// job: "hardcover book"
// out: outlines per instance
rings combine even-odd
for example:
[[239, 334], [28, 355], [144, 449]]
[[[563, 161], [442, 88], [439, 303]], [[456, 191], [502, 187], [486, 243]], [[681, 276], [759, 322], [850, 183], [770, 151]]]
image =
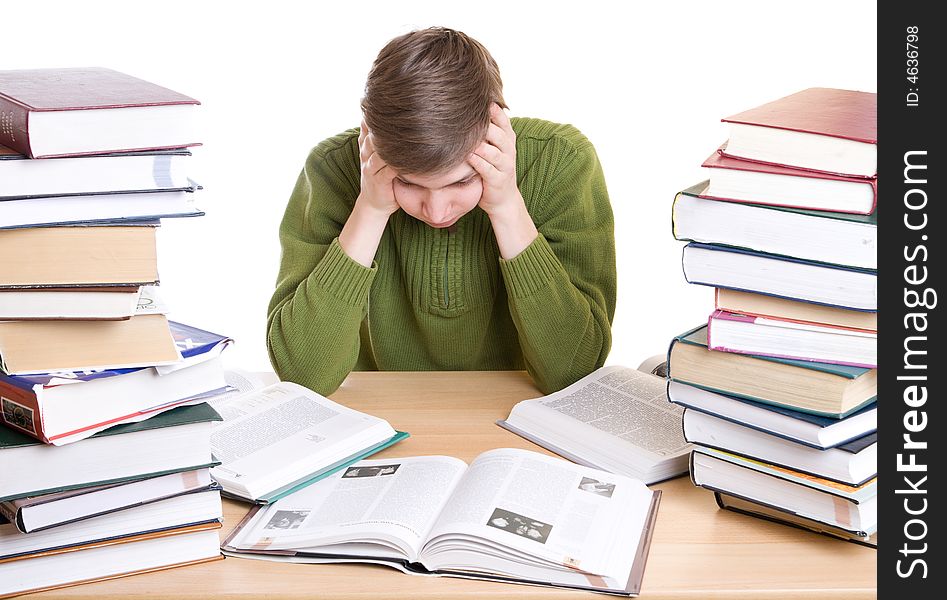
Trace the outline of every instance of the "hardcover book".
[[65, 196], [154, 191], [195, 190], [195, 183], [188, 178], [188, 169], [192, 159], [191, 152], [185, 149], [102, 154], [97, 155], [39, 160], [33, 160], [0, 144], [0, 200]]
[[[13, 289], [31, 287], [78, 287], [128, 285], [152, 285], [158, 283], [156, 236], [157, 222], [130, 225], [45, 227], [22, 229], [0, 229], [0, 288]], [[29, 253], [24, 253], [24, 248], [30, 248]]]
[[859, 486], [877, 476], [877, 433], [875, 432], [834, 448], [818, 449], [764, 433], [705, 413], [687, 409], [684, 413], [683, 423], [685, 439], [697, 445], [732, 453], [851, 486]]
[[729, 156], [775, 164], [853, 176], [872, 177], [877, 174], [877, 95], [873, 93], [827, 88], [810, 88], [722, 119], [731, 129], [726, 151]]
[[877, 368], [877, 334], [860, 330], [807, 324], [716, 310], [708, 319], [708, 347], [713, 350], [857, 366], [869, 368]]
[[877, 369], [713, 351], [707, 348], [707, 326], [703, 325], [677, 336], [671, 342], [668, 358], [669, 375], [672, 380], [698, 387], [709, 391], [813, 413], [838, 419], [852, 414], [875, 400], [877, 392]]
[[[795, 259], [724, 246], [691, 242], [682, 251], [682, 266], [686, 280], [691, 283], [767, 295], [849, 310], [875, 313], [877, 309], [877, 272], [873, 270], [834, 266], [823, 263]], [[865, 318], [874, 321], [874, 316]]]
[[334, 563], [357, 562], [381, 564], [412, 574], [450, 576], [593, 591], [628, 596], [639, 594], [661, 492], [649, 490], [641, 481], [582, 466], [529, 451], [514, 449], [497, 449], [480, 454], [470, 465], [449, 456], [430, 456], [363, 461], [265, 507], [253, 510], [221, 545], [226, 555], [290, 562]]
[[174, 343], [183, 359], [172, 371], [156, 367], [121, 369], [114, 368], [81, 372], [59, 372], [14, 376], [0, 374], [0, 393], [3, 405], [2, 418], [6, 425], [46, 443], [60, 445], [81, 440], [116, 424], [144, 419], [184, 403], [201, 401], [207, 397], [227, 390], [227, 384], [219, 358], [222, 351], [233, 342], [230, 338], [171, 321], [169, 325]]
[[175, 148], [198, 145], [195, 118], [197, 100], [155, 84], [110, 69], [89, 67], [0, 71], [0, 112], [5, 115], [5, 126], [0, 129], [0, 143], [32, 158], [67, 156], [125, 151]]
[[819, 449], [825, 449], [838, 446], [862, 437], [877, 430], [877, 402], [872, 402], [854, 413], [842, 419], [821, 416], [780, 406], [717, 393], [675, 381], [669, 381], [667, 393], [670, 401], [683, 407], [712, 415], [760, 431]]
[[4, 466], [3, 477], [0, 481], [0, 502], [80, 488], [136, 480], [146, 476], [154, 476], [212, 466], [209, 437], [215, 423], [222, 418], [206, 402], [190, 406], [182, 406], [139, 422], [117, 425], [102, 431], [83, 441], [58, 448], [44, 444], [14, 429], [0, 427], [0, 460]]
[[[726, 493], [785, 510], [836, 528], [845, 529], [861, 537], [868, 537], [877, 531], [877, 478], [856, 487], [843, 486], [833, 482], [779, 467], [771, 467], [758, 461], [745, 461], [735, 455], [700, 449], [694, 452], [691, 458], [691, 479], [695, 485], [717, 492]], [[871, 495], [858, 494], [870, 488]]]
[[877, 312], [858, 311], [827, 306], [768, 295], [717, 287], [715, 291], [715, 308], [720, 310], [801, 323], [846, 328], [877, 333]]
[[672, 228], [675, 239], [736, 247], [753, 251], [842, 266], [867, 269], [877, 269], [877, 213], [865, 215], [795, 209], [744, 203], [726, 202], [704, 198], [708, 182], [703, 182], [680, 192], [676, 195], [672, 209]]
[[735, 159], [724, 155], [725, 145], [701, 164], [709, 170], [709, 186], [700, 194], [703, 198], [810, 210], [866, 214], [874, 213], [877, 197], [877, 178], [847, 177]]

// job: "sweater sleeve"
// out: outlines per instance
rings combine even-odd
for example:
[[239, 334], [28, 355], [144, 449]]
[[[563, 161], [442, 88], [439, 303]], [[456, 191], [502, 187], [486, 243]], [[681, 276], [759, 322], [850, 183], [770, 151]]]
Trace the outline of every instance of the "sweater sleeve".
[[593, 147], [583, 137], [583, 146], [569, 145], [568, 151], [550, 151], [558, 156], [549, 167], [548, 183], [527, 204], [539, 232], [537, 238], [522, 252], [512, 259], [499, 261], [507, 289], [509, 308], [515, 325], [527, 369], [539, 389], [546, 394], [566, 387], [603, 365], [611, 346], [611, 323], [615, 310], [617, 279], [615, 260], [614, 221], [601, 166]]
[[349, 258], [339, 246], [338, 236], [350, 213], [358, 192], [357, 165], [354, 178], [346, 160], [351, 152], [344, 135], [326, 141], [311, 152], [288, 203], [279, 231], [282, 254], [276, 289], [269, 304], [267, 324], [267, 346], [271, 362], [281, 379], [296, 382], [325, 395], [334, 392], [355, 365], [359, 352], [359, 327], [367, 311], [369, 291], [375, 272], [375, 264], [369, 269]]

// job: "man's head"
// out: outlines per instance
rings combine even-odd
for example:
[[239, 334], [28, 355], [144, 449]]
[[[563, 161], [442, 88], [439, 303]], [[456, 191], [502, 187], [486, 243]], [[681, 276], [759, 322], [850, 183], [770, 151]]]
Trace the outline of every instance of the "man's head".
[[492, 104], [505, 105], [502, 95], [502, 83], [496, 62], [482, 45], [462, 32], [436, 27], [408, 33], [391, 40], [379, 53], [369, 74], [361, 104], [364, 120], [372, 134], [375, 150], [398, 175], [394, 183], [395, 196], [400, 206], [411, 215], [434, 226], [448, 226], [477, 205], [481, 192], [479, 176], [467, 162], [467, 156], [486, 137]]

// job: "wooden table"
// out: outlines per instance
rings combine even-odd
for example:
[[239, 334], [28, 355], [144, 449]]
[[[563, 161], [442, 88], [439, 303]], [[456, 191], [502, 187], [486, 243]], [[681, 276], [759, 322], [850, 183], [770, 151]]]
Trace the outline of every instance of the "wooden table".
[[[876, 597], [876, 553], [873, 549], [718, 509], [711, 493], [694, 487], [685, 476], [653, 487], [664, 490], [640, 598], [732, 599], [871, 598]], [[364, 565], [304, 565], [229, 558], [223, 561], [35, 594], [36, 599], [69, 598], [267, 598], [508, 598], [595, 598], [590, 593], [454, 579], [409, 576], [385, 567]], [[541, 395], [524, 372], [353, 373], [331, 398], [341, 403], [386, 419], [397, 429], [410, 432], [412, 437], [383, 452], [378, 457], [398, 457], [433, 454], [451, 455], [469, 461], [484, 450], [500, 447], [541, 449], [494, 424], [497, 419], [505, 418], [516, 401]], [[247, 511], [249, 506], [225, 499], [222, 539]]]

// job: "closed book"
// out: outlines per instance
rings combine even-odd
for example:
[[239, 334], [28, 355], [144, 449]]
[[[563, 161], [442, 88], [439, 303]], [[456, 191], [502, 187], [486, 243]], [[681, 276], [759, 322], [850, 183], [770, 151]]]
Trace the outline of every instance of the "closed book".
[[726, 153], [730, 156], [774, 164], [853, 176], [872, 177], [877, 174], [877, 97], [876, 93], [828, 88], [810, 88], [722, 119], [729, 127], [730, 133]]
[[708, 347], [713, 350], [857, 366], [871, 368], [877, 367], [877, 333], [851, 329], [808, 324], [717, 310], [710, 315], [708, 322]]
[[707, 327], [703, 325], [677, 336], [671, 343], [669, 351], [668, 368], [670, 379], [714, 392], [782, 406], [834, 418], [843, 418], [874, 401], [877, 393], [877, 369], [713, 351], [707, 348]]
[[721, 310], [802, 323], [848, 328], [877, 333], [877, 313], [839, 308], [763, 294], [742, 291], [718, 287], [715, 291], [715, 308]]
[[26, 534], [18, 530], [11, 524], [0, 525], [0, 561], [17, 557], [40, 555], [53, 549], [88, 544], [115, 538], [137, 535], [173, 528], [220, 520], [222, 516], [222, 508], [219, 490], [215, 489], [205, 489], [199, 493], [181, 495], [125, 510]]
[[0, 395], [2, 399], [2, 418], [5, 425], [46, 443], [61, 445], [77, 441], [116, 424], [147, 418], [182, 403], [191, 402], [228, 389], [219, 355], [233, 341], [229, 338], [170, 320], [170, 332], [184, 361], [171, 366], [124, 369], [108, 369], [90, 372], [59, 372], [20, 376], [0, 375]]
[[877, 272], [873, 270], [834, 266], [823, 263], [789, 258], [725, 246], [692, 242], [682, 250], [682, 265], [685, 278], [689, 283], [756, 293], [854, 311], [877, 312]]
[[47, 287], [75, 287], [125, 285], [145, 285], [158, 283], [156, 240], [158, 222], [145, 224], [113, 226], [74, 226], [0, 230], [0, 288]]
[[218, 520], [209, 523], [176, 528], [52, 550], [39, 556], [27, 556], [0, 561], [0, 599], [29, 592], [47, 591], [68, 586], [193, 565], [221, 559], [218, 530], [222, 526]]
[[702, 412], [684, 409], [683, 425], [685, 438], [691, 443], [732, 453], [852, 486], [862, 485], [877, 475], [877, 432], [872, 433], [837, 447], [826, 449], [817, 449], [756, 430]]
[[[863, 485], [862, 489], [870, 486], [875, 493], [868, 497], [857, 499], [845, 491], [843, 486], [824, 480], [778, 467], [770, 469], [762, 462], [743, 462], [736, 456], [723, 453], [711, 454], [699, 447], [691, 456], [691, 479], [695, 485], [718, 492], [726, 493], [787, 510], [802, 516], [867, 537], [877, 531], [877, 478]], [[814, 482], [826, 482], [817, 486]], [[759, 468], [750, 468], [755, 463]]]
[[724, 202], [703, 197], [708, 183], [703, 182], [680, 192], [676, 195], [672, 209], [672, 226], [675, 239], [736, 247], [754, 251], [835, 265], [869, 269], [877, 269], [877, 214], [863, 215], [786, 208], [745, 203]]
[[62, 371], [88, 371], [109, 368], [132, 368], [172, 364], [181, 360], [181, 356], [175, 344], [165, 314], [146, 314], [119, 321], [0, 321], [0, 370], [9, 375], [35, 374]]
[[701, 166], [708, 169], [709, 184], [700, 197], [719, 200], [822, 211], [869, 214], [875, 211], [877, 196], [877, 178], [848, 177], [730, 158], [723, 154], [725, 146], [713, 153]]
[[843, 419], [830, 418], [799, 411], [773, 404], [763, 403], [717, 393], [675, 381], [669, 381], [667, 393], [670, 401], [683, 407], [706, 413], [735, 423], [816, 448], [823, 449], [839, 446], [877, 430], [877, 403], [873, 402]]
[[117, 286], [113, 287], [81, 288], [36, 288], [0, 289], [0, 321], [9, 320], [121, 320], [128, 319], [135, 314], [138, 304], [141, 286]]
[[114, 153], [43, 160], [33, 160], [0, 144], [0, 201], [15, 199], [155, 191], [194, 190], [196, 185], [188, 176], [192, 156], [190, 151], [183, 149]]
[[715, 492], [715, 500], [720, 508], [778, 523], [787, 525], [873, 548], [877, 548], [877, 532], [868, 537], [844, 529], [830, 526], [813, 519], [806, 518], [789, 511], [780, 509], [725, 493]]
[[61, 447], [46, 445], [11, 428], [0, 427], [0, 460], [4, 466], [3, 477], [0, 481], [0, 502], [58, 491], [133, 480], [148, 475], [156, 475], [208, 466], [212, 463], [210, 437], [213, 425], [222, 418], [206, 403], [196, 405], [179, 407], [142, 421], [114, 426], [80, 442]]
[[31, 533], [105, 515], [187, 494], [219, 489], [218, 485], [210, 476], [208, 467], [120, 483], [82, 488], [30, 497], [0, 503], [0, 513], [16, 526], [17, 530], [23, 533]]
[[190, 190], [164, 191], [129, 193], [108, 193], [93, 195], [61, 196], [10, 200], [0, 200], [0, 229], [107, 223], [116, 224], [126, 221], [131, 222], [152, 221], [164, 218], [178, 218], [200, 216], [204, 214], [195, 204], [195, 195], [193, 191], [200, 188], [196, 186]]
[[0, 130], [0, 143], [32, 158], [81, 155], [123, 151], [163, 149], [199, 145], [195, 116], [199, 101], [164, 87], [110, 69], [87, 67], [0, 71], [0, 111], [4, 116], [4, 125]]

